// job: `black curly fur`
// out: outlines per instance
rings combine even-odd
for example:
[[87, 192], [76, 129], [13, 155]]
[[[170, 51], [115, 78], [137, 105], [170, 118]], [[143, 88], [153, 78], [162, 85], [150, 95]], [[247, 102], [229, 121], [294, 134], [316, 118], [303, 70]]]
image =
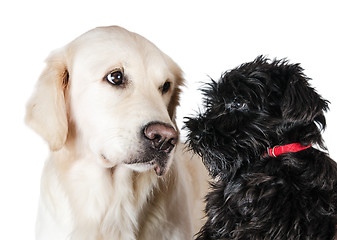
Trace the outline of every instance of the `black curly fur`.
[[233, 70], [224, 73], [219, 81], [212, 81], [203, 89], [206, 111], [195, 117], [187, 118], [185, 125], [188, 130], [188, 142], [190, 147], [202, 157], [204, 163], [214, 180], [211, 186], [212, 190], [206, 197], [206, 207], [207, 221], [198, 234], [196, 239], [269, 240], [273, 239], [284, 240], [333, 240], [335, 235], [337, 220], [337, 164], [324, 153], [312, 147], [295, 153], [286, 153], [274, 158], [265, 155], [267, 147], [296, 143], [300, 143], [305, 146], [311, 144], [325, 148], [321, 133], [326, 124], [323, 112], [328, 110], [328, 103], [309, 85], [308, 80], [299, 64], [290, 64], [285, 60], [276, 60], [272, 61], [260, 56], [252, 62], [244, 64]]

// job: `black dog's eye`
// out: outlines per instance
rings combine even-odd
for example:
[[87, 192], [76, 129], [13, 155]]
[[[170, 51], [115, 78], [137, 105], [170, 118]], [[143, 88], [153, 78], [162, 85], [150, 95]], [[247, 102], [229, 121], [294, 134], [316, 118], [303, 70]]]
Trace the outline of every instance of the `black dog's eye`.
[[161, 88], [162, 94], [164, 94], [168, 92], [171, 86], [171, 83], [167, 81], [168, 82], [165, 82], [163, 86]]
[[106, 80], [111, 84], [114, 85], [118, 85], [116, 86], [123, 84], [124, 82], [124, 75], [122, 71], [118, 70], [114, 71], [110, 73], [106, 76]]
[[238, 109], [245, 107], [246, 104], [245, 103], [237, 102], [235, 104], [234, 102], [234, 107]]
[[232, 108], [237, 109], [242, 109], [246, 107], [248, 105], [244, 102], [240, 101], [236, 99], [235, 99], [231, 105]]

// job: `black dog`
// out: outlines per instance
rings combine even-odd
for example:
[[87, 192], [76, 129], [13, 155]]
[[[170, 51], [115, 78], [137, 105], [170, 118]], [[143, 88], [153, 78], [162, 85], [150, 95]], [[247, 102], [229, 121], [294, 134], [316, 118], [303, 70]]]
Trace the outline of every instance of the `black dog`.
[[193, 150], [202, 156], [205, 165], [214, 179], [212, 190], [206, 197], [207, 204], [206, 211], [208, 220], [198, 234], [197, 239], [286, 240], [324, 240], [332, 240], [335, 236], [337, 220], [337, 164], [323, 152], [313, 147], [314, 145], [325, 149], [321, 134], [326, 124], [323, 112], [328, 110], [328, 101], [322, 99], [308, 83], [308, 79], [303, 73], [303, 69], [297, 64], [289, 64], [287, 60], [271, 61], [261, 56], [251, 62], [223, 74], [219, 82], [212, 81], [203, 91], [204, 97], [205, 112], [187, 120], [185, 124], [188, 130], [188, 143]]

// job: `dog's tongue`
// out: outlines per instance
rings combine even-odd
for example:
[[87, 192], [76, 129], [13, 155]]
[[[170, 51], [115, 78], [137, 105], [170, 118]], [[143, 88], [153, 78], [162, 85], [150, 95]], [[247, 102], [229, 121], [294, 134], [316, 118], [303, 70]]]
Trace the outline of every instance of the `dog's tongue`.
[[156, 171], [157, 176], [162, 176], [164, 174], [165, 168], [161, 168], [161, 167], [157, 165], [157, 166], [154, 167], [155, 173]]

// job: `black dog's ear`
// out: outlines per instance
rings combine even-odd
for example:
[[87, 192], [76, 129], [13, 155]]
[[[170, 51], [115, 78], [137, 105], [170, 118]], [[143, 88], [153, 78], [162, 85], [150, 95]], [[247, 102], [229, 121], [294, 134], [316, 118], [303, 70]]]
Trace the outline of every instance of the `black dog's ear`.
[[282, 116], [285, 121], [297, 122], [298, 121], [308, 122], [317, 121], [321, 124], [324, 129], [325, 125], [325, 119], [323, 115], [323, 111], [327, 111], [329, 102], [325, 100], [309, 85], [308, 80], [309, 80], [303, 73], [303, 69], [297, 64], [288, 66], [287, 73], [288, 80], [286, 84], [283, 96], [280, 107], [281, 107]]

